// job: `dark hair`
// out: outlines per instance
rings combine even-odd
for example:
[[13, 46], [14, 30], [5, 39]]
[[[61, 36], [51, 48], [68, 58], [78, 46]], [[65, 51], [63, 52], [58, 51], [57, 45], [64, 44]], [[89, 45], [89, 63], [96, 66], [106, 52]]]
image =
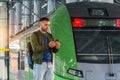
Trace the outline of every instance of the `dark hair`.
[[50, 20], [46, 17], [41, 17], [43, 18], [40, 18], [39, 22], [42, 21], [48, 21]]

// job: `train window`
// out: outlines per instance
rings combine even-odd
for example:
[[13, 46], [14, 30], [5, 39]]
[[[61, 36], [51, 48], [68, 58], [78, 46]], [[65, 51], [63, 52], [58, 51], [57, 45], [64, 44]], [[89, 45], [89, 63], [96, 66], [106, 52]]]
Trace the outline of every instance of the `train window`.
[[90, 16], [108, 16], [106, 9], [102, 8], [90, 8], [88, 9]]
[[75, 18], [71, 18], [72, 24], [74, 28], [88, 27], [113, 27], [120, 26], [120, 20], [118, 19], [87, 19]]
[[112, 26], [116, 27], [116, 20], [114, 19], [86, 19], [85, 21], [84, 19], [85, 25], [85, 26], [96, 27], [96, 26], [99, 27], [112, 27], [110, 26], [114, 27]]
[[[120, 48], [119, 50], [120, 44], [120, 33], [119, 29], [118, 31], [114, 31], [100, 30], [102, 31], [96, 30], [91, 30], [85, 31], [81, 29], [82, 30], [74, 30], [74, 35], [76, 50], [77, 56], [77, 60], [80, 62], [90, 62], [95, 63], [93, 62], [100, 63], [108, 63], [110, 58], [111, 59], [115, 62], [114, 63], [119, 61], [120, 63], [120, 58], [117, 56], [120, 56]], [[110, 51], [112, 52], [108, 52], [108, 48]], [[109, 56], [110, 55], [112, 56]]]

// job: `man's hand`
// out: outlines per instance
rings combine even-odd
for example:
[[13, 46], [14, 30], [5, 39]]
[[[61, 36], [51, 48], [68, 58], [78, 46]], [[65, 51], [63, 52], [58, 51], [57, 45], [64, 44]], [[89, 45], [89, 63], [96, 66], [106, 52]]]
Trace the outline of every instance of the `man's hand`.
[[60, 48], [60, 44], [59, 41], [55, 41], [55, 46], [58, 50]]
[[49, 47], [52, 48], [56, 46], [56, 45], [55, 41], [50, 41], [49, 43]]

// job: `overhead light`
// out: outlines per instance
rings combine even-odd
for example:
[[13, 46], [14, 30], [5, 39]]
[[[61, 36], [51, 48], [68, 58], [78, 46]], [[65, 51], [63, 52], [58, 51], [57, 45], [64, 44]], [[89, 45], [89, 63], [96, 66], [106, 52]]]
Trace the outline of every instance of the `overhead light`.
[[49, 4], [45, 3], [46, 4], [42, 5], [42, 8], [44, 8]]

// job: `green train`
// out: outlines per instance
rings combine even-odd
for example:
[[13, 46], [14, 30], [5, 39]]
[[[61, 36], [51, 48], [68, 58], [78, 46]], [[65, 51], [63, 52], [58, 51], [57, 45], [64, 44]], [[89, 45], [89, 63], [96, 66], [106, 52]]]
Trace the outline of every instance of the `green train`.
[[70, 78], [67, 80], [118, 80], [120, 79], [119, 75], [120, 67], [120, 21], [120, 10], [119, 12], [120, 5], [107, 3], [86, 2], [75, 2], [77, 3], [72, 3], [64, 5], [59, 8], [54, 12], [50, 18], [51, 22], [51, 29], [52, 33], [56, 39], [59, 39], [61, 46], [60, 50], [55, 56], [55, 74], [64, 77], [59, 80], [65, 80], [65, 78]]
[[[55, 80], [120, 80], [120, 30], [120, 5], [116, 4], [109, 3], [87, 2], [76, 2], [74, 3], [64, 4], [56, 10], [50, 15], [51, 26], [50, 31], [53, 35], [54, 37], [60, 41], [61, 45], [59, 52], [54, 55], [54, 66]], [[27, 70], [25, 74], [29, 74], [30, 79], [26, 78], [26, 80], [32, 80], [32, 70]], [[31, 34], [28, 34], [21, 39], [21, 40], [24, 44], [27, 37]]]

